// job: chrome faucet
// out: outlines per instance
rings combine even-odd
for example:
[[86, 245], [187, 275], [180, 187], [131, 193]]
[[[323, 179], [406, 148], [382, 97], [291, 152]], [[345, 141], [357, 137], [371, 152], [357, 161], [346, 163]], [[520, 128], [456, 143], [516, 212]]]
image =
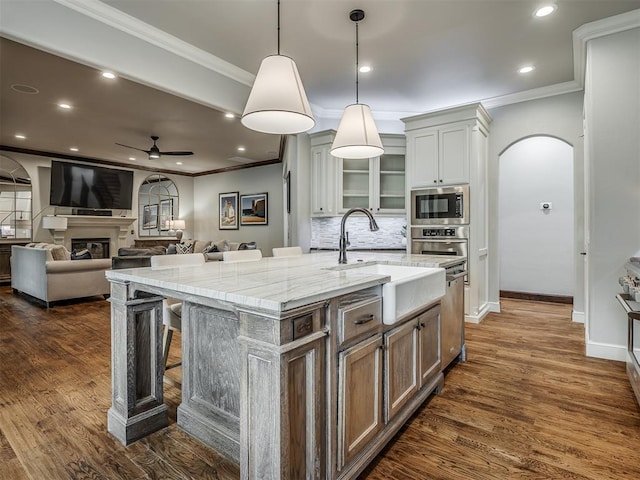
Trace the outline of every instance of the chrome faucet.
[[341, 223], [341, 232], [339, 242], [339, 264], [347, 264], [346, 252], [346, 248], [350, 245], [348, 237], [348, 232], [345, 232], [345, 225], [347, 217], [353, 213], [357, 212], [361, 212], [368, 216], [370, 225], [369, 224], [370, 231], [378, 231], [379, 228], [373, 216], [367, 209], [358, 207], [350, 209], [343, 215]]

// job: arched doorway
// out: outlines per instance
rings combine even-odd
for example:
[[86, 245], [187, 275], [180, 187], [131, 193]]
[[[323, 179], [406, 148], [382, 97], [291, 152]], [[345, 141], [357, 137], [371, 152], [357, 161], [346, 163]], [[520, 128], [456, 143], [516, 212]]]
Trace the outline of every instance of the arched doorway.
[[499, 247], [500, 289], [501, 295], [512, 296], [520, 294], [529, 294], [572, 298], [575, 290], [574, 239], [573, 147], [560, 139], [548, 136], [534, 136], [519, 140], [503, 151], [499, 157]]

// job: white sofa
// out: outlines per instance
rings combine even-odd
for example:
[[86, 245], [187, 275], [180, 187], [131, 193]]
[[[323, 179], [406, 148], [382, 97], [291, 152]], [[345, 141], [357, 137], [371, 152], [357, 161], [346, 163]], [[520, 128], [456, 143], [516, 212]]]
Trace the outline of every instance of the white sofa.
[[12, 246], [11, 265], [11, 284], [14, 291], [22, 292], [43, 301], [47, 306], [56, 301], [101, 295], [107, 297], [110, 293], [110, 285], [105, 276], [105, 271], [111, 268], [111, 259], [70, 260], [70, 255], [64, 246], [45, 244], [29, 244], [32, 246]]

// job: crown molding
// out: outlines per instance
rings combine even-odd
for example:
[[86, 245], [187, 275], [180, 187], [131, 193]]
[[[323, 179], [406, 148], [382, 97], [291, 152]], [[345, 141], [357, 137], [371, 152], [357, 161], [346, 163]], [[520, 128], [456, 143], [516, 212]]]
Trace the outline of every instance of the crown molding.
[[488, 109], [534, 100], [570, 93], [583, 90], [583, 86], [574, 80], [571, 81], [547, 86], [506, 95], [485, 99], [481, 100], [482, 105]]
[[157, 28], [152, 26], [98, 0], [53, 0], [57, 3], [107, 25], [195, 63], [244, 85], [251, 87], [255, 79], [254, 75], [236, 66]]
[[582, 25], [573, 31], [573, 44], [574, 78], [577, 83], [582, 87], [584, 86], [586, 63], [587, 42], [593, 39], [631, 29], [640, 27], [640, 9], [639, 9]]

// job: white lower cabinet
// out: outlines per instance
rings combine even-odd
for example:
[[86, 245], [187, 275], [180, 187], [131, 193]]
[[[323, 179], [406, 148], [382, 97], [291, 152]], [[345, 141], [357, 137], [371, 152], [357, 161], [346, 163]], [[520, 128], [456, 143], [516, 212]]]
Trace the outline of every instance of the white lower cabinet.
[[344, 351], [339, 353], [338, 410], [338, 451], [337, 466], [339, 471], [349, 464], [357, 455], [375, 436], [384, 427], [382, 410], [383, 404], [382, 399], [383, 390], [382, 386], [383, 374], [382, 335], [378, 334]]
[[423, 386], [427, 385], [440, 370], [440, 306], [436, 305], [415, 318], [391, 330], [384, 334], [385, 358], [384, 386], [385, 390], [385, 421], [389, 422], [417, 393]]

